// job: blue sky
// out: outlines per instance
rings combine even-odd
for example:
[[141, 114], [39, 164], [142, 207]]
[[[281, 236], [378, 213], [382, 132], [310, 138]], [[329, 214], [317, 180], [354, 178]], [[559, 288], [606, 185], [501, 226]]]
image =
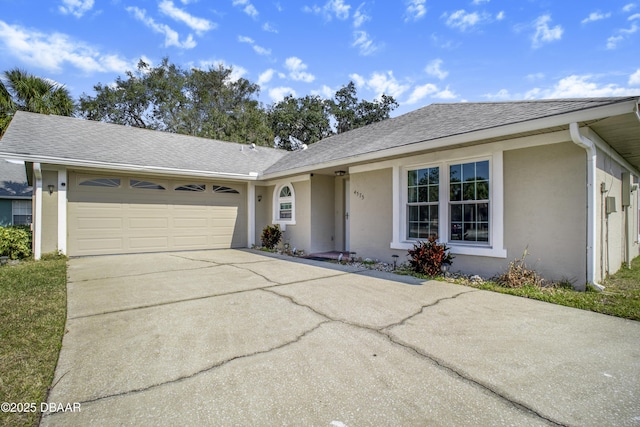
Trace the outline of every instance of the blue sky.
[[467, 0], [463, 1], [409, 0], [302, 0], [296, 1], [212, 0], [0, 0], [0, 72], [19, 67], [33, 74], [64, 84], [75, 98], [84, 93], [92, 95], [94, 83], [108, 84], [142, 59], [156, 66], [164, 56], [180, 66], [205, 68], [220, 63], [234, 68], [236, 74], [261, 85], [259, 100], [267, 106], [289, 94], [296, 96], [315, 94], [328, 98], [351, 80], [357, 84], [359, 98], [371, 100], [384, 93], [394, 96], [401, 106], [393, 116], [436, 102], [485, 101], [575, 97], [640, 95], [640, 0], [563, 0]]

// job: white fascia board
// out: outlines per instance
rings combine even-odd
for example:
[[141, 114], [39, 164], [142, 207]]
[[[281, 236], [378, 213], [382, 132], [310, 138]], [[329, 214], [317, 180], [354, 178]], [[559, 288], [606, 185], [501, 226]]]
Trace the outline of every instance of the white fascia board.
[[373, 161], [385, 157], [403, 156], [410, 155], [418, 151], [444, 149], [458, 145], [476, 141], [501, 137], [561, 126], [567, 126], [573, 122], [580, 122], [599, 119], [607, 117], [627, 114], [636, 110], [636, 99], [624, 102], [568, 113], [485, 129], [450, 136], [436, 139], [409, 142], [405, 145], [338, 159], [332, 161], [310, 165], [266, 175], [266, 179], [278, 178], [284, 176], [308, 172], [312, 170], [343, 166], [348, 163], [365, 162]]
[[284, 178], [267, 180], [262, 182], [261, 185], [265, 185], [269, 186], [274, 185], [280, 185], [288, 183], [307, 181], [311, 180], [311, 174], [307, 173], [308, 174], [302, 174], [295, 176], [291, 176]]
[[37, 163], [44, 163], [64, 166], [110, 170], [141, 172], [145, 173], [168, 174], [182, 176], [194, 176], [211, 178], [232, 179], [246, 181], [253, 181], [257, 180], [259, 176], [257, 172], [251, 172], [247, 174], [207, 171], [183, 169], [171, 168], [155, 166], [148, 166], [129, 164], [124, 164], [94, 161], [71, 159], [46, 156], [20, 155], [20, 154], [0, 152], [0, 156], [7, 158], [7, 159], [20, 160]]

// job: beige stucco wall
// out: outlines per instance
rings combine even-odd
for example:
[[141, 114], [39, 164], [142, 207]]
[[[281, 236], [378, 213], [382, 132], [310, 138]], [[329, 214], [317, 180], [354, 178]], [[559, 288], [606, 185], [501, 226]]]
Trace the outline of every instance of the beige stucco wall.
[[389, 248], [392, 237], [392, 168], [387, 168], [374, 171], [350, 174], [350, 187], [348, 196], [350, 201], [350, 250], [356, 253], [358, 257], [377, 259], [383, 262], [392, 262], [391, 254], [396, 253]]
[[255, 243], [257, 246], [261, 246], [261, 237], [263, 229], [267, 226], [272, 224], [273, 193], [275, 186], [255, 186], [255, 195], [256, 199], [255, 208]]
[[313, 174], [310, 181], [311, 187], [310, 199], [311, 203], [310, 216], [310, 245], [308, 249], [312, 253], [329, 251], [333, 250], [335, 237], [334, 216], [334, 194], [335, 178], [332, 176]]
[[548, 279], [557, 280], [570, 279], [576, 287], [583, 287], [586, 281], [586, 217], [586, 155], [583, 149], [570, 142], [548, 145], [504, 152], [505, 226], [505, 243], [508, 253], [508, 261], [521, 256], [526, 248], [529, 254], [526, 259], [526, 263]]
[[[638, 192], [632, 192], [628, 215], [622, 205], [622, 182], [623, 174], [626, 170], [605, 153], [598, 149], [597, 156], [596, 185], [598, 194], [596, 215], [597, 219], [596, 272], [596, 279], [601, 280], [609, 274], [615, 273], [625, 262], [625, 247], [628, 243], [631, 259], [638, 256]], [[615, 201], [615, 212], [606, 214], [606, 197], [613, 197]], [[628, 217], [629, 222], [627, 231], [626, 221]], [[604, 186], [604, 192], [600, 190]]]
[[[42, 174], [42, 243], [41, 250], [43, 254], [57, 251], [58, 237], [58, 172], [45, 170]], [[50, 195], [48, 189], [48, 185], [54, 185], [54, 192]]]

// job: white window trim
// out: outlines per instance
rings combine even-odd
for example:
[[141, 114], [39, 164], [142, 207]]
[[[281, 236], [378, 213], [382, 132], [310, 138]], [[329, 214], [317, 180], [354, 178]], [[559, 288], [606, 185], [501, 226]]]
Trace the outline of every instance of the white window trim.
[[[393, 182], [393, 234], [390, 248], [405, 250], [411, 249], [418, 240], [407, 239], [407, 171], [420, 168], [435, 167], [440, 167], [440, 178], [439, 241], [446, 243], [449, 247], [452, 254], [507, 258], [507, 252], [504, 246], [504, 193], [503, 170], [503, 151], [497, 151], [487, 156], [480, 156], [448, 159], [438, 162], [407, 165], [394, 165], [392, 174]], [[488, 244], [467, 243], [449, 240], [448, 228], [449, 224], [449, 189], [449, 165], [465, 163], [483, 160], [489, 160], [490, 164], [490, 235]]]
[[[296, 225], [296, 200], [295, 191], [294, 187], [291, 182], [287, 182], [276, 186], [273, 196], [273, 219], [272, 223], [280, 225]], [[289, 187], [291, 194], [291, 218], [287, 219], [280, 219], [280, 199], [279, 195], [283, 187]]]

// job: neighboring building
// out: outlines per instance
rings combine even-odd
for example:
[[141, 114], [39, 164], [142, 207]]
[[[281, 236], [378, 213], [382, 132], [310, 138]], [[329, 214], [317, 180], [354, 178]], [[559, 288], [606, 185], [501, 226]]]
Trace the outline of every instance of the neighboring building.
[[288, 244], [308, 252], [354, 251], [359, 256], [391, 261], [393, 253], [404, 257], [414, 243], [433, 234], [448, 244], [455, 257], [453, 269], [488, 276], [501, 272], [527, 248], [527, 262], [549, 279], [570, 279], [578, 289], [597, 282], [639, 253], [637, 184], [640, 173], [640, 122], [637, 97], [509, 102], [437, 104], [317, 142], [304, 151], [289, 152], [69, 118], [17, 112], [0, 143], [0, 156], [28, 162], [35, 188], [34, 255], [58, 249], [71, 256], [238, 247], [248, 247], [260, 241], [260, 232], [267, 224], [281, 224]]
[[32, 221], [32, 189], [27, 182], [27, 175], [24, 162], [10, 162], [0, 158], [0, 226], [4, 227], [14, 225], [30, 225]]

